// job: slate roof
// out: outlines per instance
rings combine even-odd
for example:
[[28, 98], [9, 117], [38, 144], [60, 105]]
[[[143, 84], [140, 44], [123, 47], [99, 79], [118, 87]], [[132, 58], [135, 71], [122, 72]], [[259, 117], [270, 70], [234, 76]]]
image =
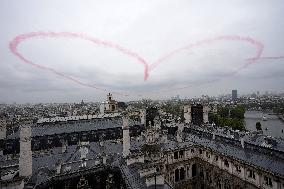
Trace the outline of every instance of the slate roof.
[[[87, 121], [66, 122], [62, 123], [53, 123], [42, 125], [37, 126], [33, 126], [31, 127], [32, 131], [32, 137], [38, 136], [49, 135], [65, 133], [79, 132], [95, 130], [105, 129], [122, 127], [122, 118], [116, 117], [118, 118], [104, 119], [98, 119]], [[19, 138], [19, 131], [18, 131], [13, 134], [6, 137], [9, 139]], [[140, 123], [129, 120], [129, 124], [130, 126], [134, 125], [138, 125]]]
[[[233, 158], [248, 164], [262, 168], [262, 169], [281, 176], [284, 177], [284, 160], [258, 152], [223, 142], [210, 139], [191, 133], [185, 133], [185, 142], [179, 143], [176, 141], [170, 140], [166, 143], [162, 145], [165, 150], [175, 149], [196, 145], [204, 147]], [[59, 162], [67, 163], [71, 161], [77, 163], [75, 167], [80, 165], [77, 145], [67, 146], [66, 152], [62, 154], [62, 147], [56, 147], [44, 154], [40, 154], [39, 152], [33, 153], [33, 180], [38, 183], [42, 182], [48, 179], [52, 173], [50, 170], [55, 170]], [[122, 143], [113, 141], [103, 141], [104, 147], [101, 147], [98, 142], [90, 142], [88, 148], [90, 149], [86, 159], [94, 159], [99, 157], [103, 149], [109, 161], [112, 165], [119, 166], [125, 175], [132, 188], [145, 188], [145, 180], [141, 179], [139, 174], [137, 171], [139, 167], [137, 163], [131, 166], [127, 166], [121, 163]], [[98, 122], [98, 124], [88, 122], [80, 123], [83, 125], [72, 124], [75, 126], [69, 125], [67, 127], [75, 127], [79, 130], [87, 130], [91, 128], [105, 128], [118, 126], [121, 127], [122, 123], [121, 119], [113, 122], [107, 121]], [[140, 150], [141, 146], [146, 142], [140, 136], [140, 139], [131, 139], [131, 150]], [[91, 167], [95, 165], [93, 160], [86, 164]], [[2, 159], [1, 161], [2, 165], [9, 162]], [[38, 130], [34, 130], [35, 126], [32, 133], [43, 132]], [[57, 129], [61, 129], [62, 125], [56, 125]], [[49, 132], [48, 128], [47, 131], [44, 131], [45, 134]], [[14, 160], [9, 163], [16, 163]], [[56, 129], [54, 132], [59, 132]], [[71, 130], [73, 129], [67, 128]]]

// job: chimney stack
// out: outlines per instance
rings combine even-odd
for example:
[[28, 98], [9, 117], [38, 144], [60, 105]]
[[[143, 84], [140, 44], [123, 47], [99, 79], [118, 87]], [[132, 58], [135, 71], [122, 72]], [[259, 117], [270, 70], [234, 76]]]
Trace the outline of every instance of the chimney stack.
[[22, 126], [20, 126], [20, 148], [19, 167], [19, 175], [24, 177], [28, 177], [32, 175], [32, 160], [31, 141], [31, 127], [32, 123], [33, 122], [25, 120], [27, 121], [24, 121]]
[[127, 157], [130, 153], [130, 143], [129, 128], [129, 121], [127, 116], [123, 116], [123, 123], [122, 127], [123, 131], [123, 157]]
[[242, 148], [245, 148], [244, 138], [242, 138], [240, 139]]

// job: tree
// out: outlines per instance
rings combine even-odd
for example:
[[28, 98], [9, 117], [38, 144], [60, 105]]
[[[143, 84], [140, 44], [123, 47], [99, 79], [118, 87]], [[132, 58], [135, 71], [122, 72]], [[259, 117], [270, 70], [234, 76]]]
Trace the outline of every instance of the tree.
[[256, 127], [257, 131], [262, 130], [261, 125], [261, 123], [260, 122], [256, 122]]
[[245, 108], [241, 106], [236, 106], [238, 107], [233, 108], [230, 113], [231, 113], [231, 118], [244, 119]]
[[226, 107], [221, 107], [219, 108], [218, 109], [218, 115], [220, 115], [222, 117], [228, 117], [229, 115], [229, 109]]

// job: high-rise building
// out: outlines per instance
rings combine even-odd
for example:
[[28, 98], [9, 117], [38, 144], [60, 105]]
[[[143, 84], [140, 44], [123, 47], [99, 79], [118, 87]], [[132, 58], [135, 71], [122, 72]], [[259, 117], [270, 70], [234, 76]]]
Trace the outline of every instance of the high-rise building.
[[232, 101], [236, 101], [237, 99], [237, 90], [232, 90]]
[[184, 115], [185, 123], [192, 123], [194, 125], [199, 125], [199, 126], [203, 124], [204, 123], [208, 123], [208, 119], [209, 107], [204, 105], [204, 106], [200, 104], [195, 104], [193, 105], [188, 105], [184, 106]]
[[191, 123], [194, 125], [199, 125], [199, 126], [203, 124], [203, 106], [200, 104], [194, 104], [196, 105], [192, 105], [191, 108]]

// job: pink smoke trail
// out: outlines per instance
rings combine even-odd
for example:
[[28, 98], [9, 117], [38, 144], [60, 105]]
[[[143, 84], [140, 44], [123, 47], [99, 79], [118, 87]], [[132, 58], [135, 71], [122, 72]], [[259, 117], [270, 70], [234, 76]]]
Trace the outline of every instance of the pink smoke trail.
[[263, 44], [260, 42], [252, 38], [248, 37], [243, 37], [235, 35], [231, 35], [233, 36], [220, 36], [215, 38], [199, 41], [195, 43], [184, 46], [174, 50], [168, 53], [157, 60], [149, 66], [149, 71], [151, 71], [164, 61], [181, 52], [181, 51], [188, 50], [204, 45], [211, 44], [220, 41], [240, 41], [249, 43], [255, 46], [256, 48], [256, 53], [255, 57], [251, 58], [251, 60], [246, 64], [242, 67], [245, 67], [250, 64], [254, 63], [260, 58], [263, 51]]
[[[104, 91], [108, 91], [105, 89], [99, 86], [85, 83], [81, 82], [81, 81], [64, 74], [57, 71], [52, 68], [34, 63], [31, 61], [27, 59], [21, 54], [18, 52], [17, 48], [20, 43], [28, 39], [39, 37], [51, 37], [55, 38], [64, 37], [78, 38], [91, 42], [95, 44], [104, 46], [115, 49], [124, 54], [137, 60], [137, 62], [143, 65], [144, 67], [144, 79], [145, 81], [148, 77], [148, 65], [146, 61], [136, 53], [129, 50], [119, 45], [113, 43], [88, 36], [84, 34], [68, 32], [62, 32], [58, 33], [52, 32], [31, 32], [33, 33], [24, 34], [16, 36], [10, 43], [9, 45], [11, 52], [25, 63], [31, 65], [40, 69], [48, 71], [53, 73], [64, 78], [74, 82], [80, 85], [89, 87]], [[113, 92], [113, 93], [122, 95], [121, 93]]]
[[[246, 42], [256, 47], [256, 53], [254, 57], [249, 59], [248, 59], [247, 63], [244, 64], [236, 70], [227, 74], [223, 74], [223, 77], [218, 79], [212, 79], [209, 81], [202, 82], [200, 85], [201, 85], [218, 81], [225, 77], [229, 77], [237, 73], [242, 69], [246, 68], [249, 65], [254, 63], [261, 58], [264, 46], [261, 42], [254, 39], [250, 37], [243, 37], [235, 35], [231, 35], [227, 36], [221, 36], [210, 39], [202, 40], [195, 43], [184, 46], [174, 50], [168, 53], [161, 57], [149, 66], [149, 72], [156, 68], [159, 65], [168, 59], [185, 50], [189, 50], [203, 45], [207, 45], [221, 41], [235, 41]], [[163, 90], [160, 92], [171, 92], [186, 89], [192, 87], [192, 85], [187, 85], [187, 86], [171, 89]]]
[[[221, 41], [235, 41], [246, 42], [256, 47], [256, 54], [253, 58], [249, 58], [247, 63], [243, 64], [243, 65], [233, 72], [228, 73], [222, 75], [222, 78], [217, 79], [217, 78], [202, 82], [199, 84], [200, 86], [206, 84], [216, 82], [226, 77], [229, 77], [237, 73], [242, 69], [246, 68], [249, 65], [254, 63], [261, 58], [261, 54], [262, 54], [264, 48], [262, 43], [250, 37], [243, 37], [235, 35], [231, 35], [227, 36], [221, 36], [210, 39], [202, 40], [195, 43], [184, 46], [176, 49], [162, 56], [149, 66], [149, 72], [156, 68], [159, 65], [170, 58], [185, 50], [189, 50], [204, 45], [208, 45]], [[193, 85], [193, 84], [182, 87], [157, 91], [152, 91], [146, 92], [147, 94], [156, 92], [155, 93], [160, 92], [158, 93], [171, 92], [186, 89], [194, 86]]]
[[[264, 59], [273, 60], [284, 59], [284, 56], [262, 56], [258, 59], [260, 60]], [[252, 58], [248, 59], [249, 60]]]
[[[84, 34], [79, 33], [67, 32], [61, 32], [57, 33], [53, 32], [31, 32], [33, 33], [24, 34], [16, 36], [10, 43], [10, 48], [11, 52], [24, 62], [35, 67], [51, 72], [57, 75], [74, 82], [80, 85], [93, 88], [104, 91], [107, 91], [107, 89], [96, 85], [88, 84], [64, 74], [57, 71], [52, 68], [34, 63], [26, 58], [18, 52], [17, 48], [20, 43], [28, 39], [39, 37], [49, 37], [60, 38], [65, 37], [82, 39], [93, 43], [97, 45], [100, 45], [115, 49], [124, 54], [130, 57], [135, 59], [138, 63], [143, 65], [144, 71], [144, 80], [146, 81], [149, 76], [150, 71], [151, 71], [163, 62], [172, 57], [185, 50], [189, 50], [200, 46], [215, 43], [219, 41], [237, 41], [244, 42], [248, 43], [252, 45], [256, 48], [256, 53], [254, 57], [246, 60], [248, 61], [232, 73], [225, 74], [222, 78], [208, 81], [202, 83], [202, 84], [214, 82], [219, 80], [225, 77], [230, 76], [245, 68], [249, 65], [254, 63], [260, 59], [279, 59], [284, 58], [284, 56], [274, 56], [261, 57], [263, 50], [263, 44], [260, 42], [250, 37], [243, 37], [235, 35], [224, 36], [220, 36], [215, 38], [198, 41], [198, 42], [181, 47], [170, 52], [164, 55], [157, 60], [153, 63], [151, 65], [147, 63], [145, 59], [140, 56], [136, 53], [121, 46], [110, 42], [101, 40]], [[180, 88], [166, 90], [162, 92], [167, 92], [184, 89], [191, 86], [180, 87]], [[124, 94], [114, 92], [113, 93], [122, 95]]]

